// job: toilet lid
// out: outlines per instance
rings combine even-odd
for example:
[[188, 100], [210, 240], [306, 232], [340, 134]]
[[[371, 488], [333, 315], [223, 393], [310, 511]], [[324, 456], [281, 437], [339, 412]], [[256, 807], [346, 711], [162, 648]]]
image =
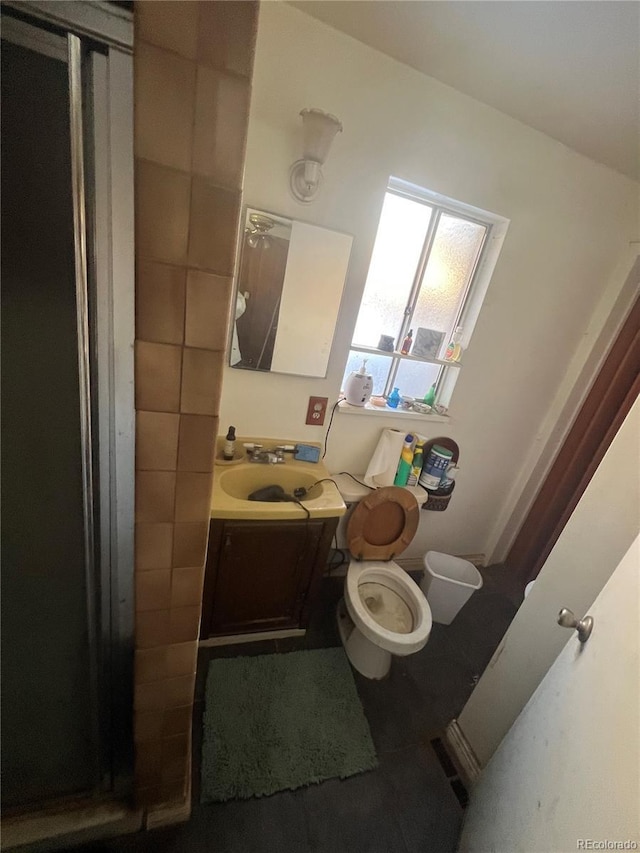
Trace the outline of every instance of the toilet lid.
[[358, 503], [349, 521], [347, 531], [348, 546], [352, 556], [359, 560], [390, 560], [405, 550], [412, 540], [417, 530], [419, 518], [419, 508], [415, 497], [409, 492], [399, 487], [391, 486], [375, 490]]

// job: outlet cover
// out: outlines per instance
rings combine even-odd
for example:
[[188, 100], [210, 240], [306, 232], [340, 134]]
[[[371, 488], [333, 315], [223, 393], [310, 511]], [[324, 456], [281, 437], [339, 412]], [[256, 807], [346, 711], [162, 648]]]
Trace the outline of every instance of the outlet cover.
[[317, 397], [311, 396], [309, 400], [305, 424], [310, 425], [322, 426], [324, 423], [328, 402], [328, 397]]

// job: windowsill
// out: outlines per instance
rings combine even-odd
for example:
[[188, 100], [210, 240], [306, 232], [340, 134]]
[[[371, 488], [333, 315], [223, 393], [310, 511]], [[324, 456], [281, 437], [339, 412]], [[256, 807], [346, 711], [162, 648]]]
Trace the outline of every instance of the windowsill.
[[401, 409], [394, 409], [386, 407], [377, 407], [367, 403], [364, 407], [350, 405], [344, 399], [338, 403], [338, 411], [343, 414], [362, 416], [375, 416], [388, 418], [429, 421], [432, 422], [449, 422], [451, 419], [450, 415], [443, 415], [436, 413], [424, 414]]

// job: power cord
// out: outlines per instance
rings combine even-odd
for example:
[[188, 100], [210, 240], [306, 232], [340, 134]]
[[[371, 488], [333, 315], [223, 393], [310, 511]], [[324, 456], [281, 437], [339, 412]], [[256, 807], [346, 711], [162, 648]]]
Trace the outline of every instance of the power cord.
[[346, 398], [341, 395], [333, 406], [332, 409], [329, 422], [325, 436], [324, 444], [324, 448], [322, 456], [323, 460], [325, 458], [327, 450], [327, 444], [329, 435], [332, 425], [335, 411], [340, 402]]

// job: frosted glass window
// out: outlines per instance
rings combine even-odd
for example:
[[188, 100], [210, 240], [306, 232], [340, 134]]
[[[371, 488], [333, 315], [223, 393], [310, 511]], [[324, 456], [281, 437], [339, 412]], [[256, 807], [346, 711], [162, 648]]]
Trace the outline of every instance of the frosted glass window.
[[433, 211], [431, 207], [402, 196], [386, 193], [363, 296], [353, 339], [359, 345], [376, 347], [382, 334], [389, 335], [396, 339], [399, 333], [410, 296], [429, 223]]
[[412, 320], [414, 328], [423, 327], [445, 332], [444, 349], [455, 326], [488, 228], [483, 225], [443, 213], [440, 218], [426, 267]]
[[[385, 197], [344, 378], [360, 366], [363, 355], [368, 357], [368, 367], [374, 378], [374, 394], [388, 396], [395, 386], [405, 395], [422, 399], [433, 383], [436, 387], [436, 400], [441, 385], [452, 388], [451, 382], [443, 383], [443, 377], [451, 377], [450, 368], [443, 361], [446, 348], [458, 326], [462, 327], [463, 344], [468, 344], [469, 330], [464, 329], [467, 301], [472, 293], [481, 255], [491, 228], [497, 218], [492, 214], [391, 178]], [[410, 354], [421, 360], [407, 358], [398, 351], [409, 330], [413, 330], [413, 346], [419, 336], [421, 346], [418, 352], [410, 349]], [[361, 353], [360, 348], [376, 350], [383, 334], [392, 338], [396, 349], [388, 355], [382, 351]], [[420, 329], [442, 332], [442, 344], [436, 353], [425, 344], [430, 333], [418, 334]], [[477, 317], [477, 308], [471, 308], [469, 314]], [[447, 402], [451, 393], [449, 389], [444, 395]]]

